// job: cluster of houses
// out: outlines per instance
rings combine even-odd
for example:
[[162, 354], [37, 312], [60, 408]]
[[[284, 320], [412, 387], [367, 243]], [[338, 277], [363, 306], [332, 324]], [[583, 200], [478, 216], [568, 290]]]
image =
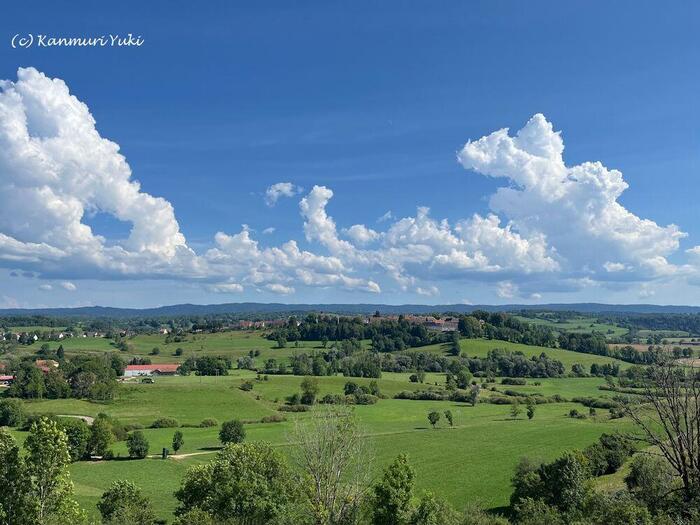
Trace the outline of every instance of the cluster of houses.
[[[174, 364], [129, 365], [126, 366], [122, 378], [149, 376], [169, 376], [176, 375], [180, 365], [176, 363]], [[51, 370], [55, 370], [59, 368], [59, 362], [50, 359], [42, 360], [41, 359], [34, 362], [35, 366], [45, 373], [49, 373]], [[5, 374], [5, 365], [0, 362], [0, 386], [8, 386], [14, 381], [14, 376]]]
[[[39, 369], [45, 374], [49, 373], [50, 371], [58, 369], [59, 365], [57, 361], [49, 359], [45, 360], [39, 359], [34, 362], [34, 365]], [[5, 374], [6, 368], [4, 364], [0, 363], [0, 386], [9, 386], [14, 380], [16, 378], [12, 375]]]
[[106, 337], [106, 334], [102, 332], [92, 331], [77, 333], [71, 332], [46, 332], [45, 336], [43, 333], [41, 339], [37, 333], [27, 332], [10, 332], [12, 331], [0, 334], [0, 341], [9, 341], [28, 342], [42, 340], [60, 341], [69, 338], [79, 337], [80, 338], [102, 338]]
[[[440, 319], [433, 316], [420, 316], [409, 314], [402, 316], [402, 319], [412, 324], [422, 325], [431, 330], [446, 332], [454, 331], [458, 330], [458, 326], [459, 320], [454, 317], [447, 317], [443, 319]], [[389, 315], [385, 316], [376, 316], [366, 317], [362, 320], [365, 324], [378, 323], [387, 320], [398, 320], [401, 316], [397, 315]]]
[[[458, 330], [458, 319], [454, 317], [448, 317], [441, 319], [431, 316], [418, 316], [409, 314], [402, 317], [405, 320], [413, 324], [419, 324], [425, 326], [427, 329], [446, 332]], [[285, 326], [289, 320], [282, 318], [278, 319], [252, 321], [246, 320], [240, 320], [233, 328], [245, 330], [272, 328]], [[388, 315], [384, 316], [367, 316], [363, 318], [363, 323], [366, 324], [378, 323], [384, 321], [397, 321], [401, 317], [398, 315]], [[300, 325], [299, 320], [296, 325]]]

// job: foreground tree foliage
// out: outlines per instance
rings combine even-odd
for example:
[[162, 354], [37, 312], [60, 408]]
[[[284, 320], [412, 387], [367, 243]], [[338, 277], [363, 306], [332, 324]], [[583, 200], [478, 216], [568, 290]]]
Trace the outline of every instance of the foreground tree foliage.
[[371, 458], [354, 413], [350, 408], [331, 405], [324, 405], [315, 407], [306, 420], [297, 419], [291, 439], [297, 445], [293, 451], [295, 461], [304, 478], [301, 484], [305, 501], [316, 525], [338, 525], [356, 522], [366, 493], [370, 485], [370, 468]]
[[406, 454], [398, 456], [390, 466], [385, 470], [381, 482], [374, 486], [373, 511], [373, 524], [378, 525], [402, 525], [409, 522], [414, 486], [415, 472], [409, 463]]
[[176, 513], [182, 521], [187, 514], [195, 512], [201, 517], [204, 512], [215, 521], [236, 520], [240, 523], [269, 523], [281, 517], [288, 511], [287, 507], [295, 500], [296, 486], [285, 462], [279, 453], [267, 444], [261, 443], [228, 444], [217, 455], [216, 459], [208, 464], [195, 466], [188, 469], [181, 487], [175, 494], [180, 503]]
[[33, 424], [24, 445], [26, 452], [23, 456], [12, 436], [4, 430], [0, 430], [0, 523], [10, 525], [68, 525], [86, 523], [86, 516], [73, 498], [73, 489], [68, 470], [70, 459], [67, 437], [56, 422], [42, 417]]
[[696, 370], [677, 366], [670, 359], [651, 368], [647, 377], [644, 381], [642, 394], [643, 404], [627, 403], [627, 412], [640, 431], [636, 438], [654, 447], [667, 462], [680, 480], [683, 501], [690, 503], [696, 499], [700, 488], [700, 376]]
[[103, 494], [97, 505], [104, 524], [111, 524], [152, 525], [155, 521], [155, 514], [150, 500], [143, 495], [140, 489], [133, 482], [126, 480], [116, 480]]

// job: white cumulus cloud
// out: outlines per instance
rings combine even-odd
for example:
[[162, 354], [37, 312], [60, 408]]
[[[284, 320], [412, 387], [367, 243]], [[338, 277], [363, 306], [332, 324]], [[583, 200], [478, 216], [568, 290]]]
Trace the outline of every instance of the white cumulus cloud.
[[293, 197], [304, 190], [300, 187], [295, 185], [290, 182], [279, 182], [268, 187], [265, 192], [265, 201], [267, 205], [271, 207], [274, 206], [281, 197]]

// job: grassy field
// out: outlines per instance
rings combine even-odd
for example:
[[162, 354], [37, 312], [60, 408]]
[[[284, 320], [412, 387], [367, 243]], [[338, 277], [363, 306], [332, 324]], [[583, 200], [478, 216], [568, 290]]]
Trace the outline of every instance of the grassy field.
[[527, 323], [547, 326], [558, 332], [589, 333], [595, 332], [600, 333], [609, 337], [618, 337], [629, 333], [627, 329], [614, 324], [599, 322], [596, 318], [590, 317], [580, 317], [557, 321], [536, 317], [532, 317], [515, 316], [520, 320]]
[[[133, 336], [125, 339], [130, 348], [125, 351], [119, 351], [111, 339], [103, 338], [80, 337], [48, 342], [51, 349], [56, 349], [62, 345], [68, 358], [76, 355], [88, 353], [103, 353], [107, 351], [119, 352], [124, 359], [135, 357], [149, 357], [153, 363], [180, 363], [190, 356], [219, 355], [227, 356], [234, 360], [248, 354], [251, 350], [260, 352], [257, 362], [261, 363], [267, 358], [286, 359], [295, 352], [308, 352], [314, 349], [321, 349], [320, 342], [308, 342], [290, 343], [284, 348], [277, 348], [277, 342], [266, 339], [260, 331], [230, 331], [210, 334], [188, 334], [185, 340], [177, 343], [173, 342], [166, 344], [166, 336], [158, 334]], [[20, 348], [24, 353], [37, 351], [43, 342], [39, 341], [35, 345]], [[174, 354], [179, 347], [184, 351], [180, 357]], [[151, 355], [154, 348], [159, 348], [159, 355]], [[363, 344], [369, 345], [368, 341]]]
[[[521, 352], [528, 357], [538, 356], [543, 352], [552, 358], [561, 361], [568, 370], [575, 362], [589, 368], [591, 364], [617, 363], [622, 368], [630, 367], [629, 363], [607, 357], [569, 351], [561, 349], [527, 345], [498, 340], [476, 339], [460, 339], [460, 346], [464, 357], [485, 357], [491, 349], [502, 349]], [[450, 350], [450, 346], [446, 344], [434, 345], [410, 349], [409, 351], [422, 351], [435, 352], [447, 356]]]
[[[428, 373], [423, 384], [409, 382], [410, 373], [384, 373], [377, 383], [384, 397], [375, 405], [354, 407], [374, 454], [367, 461], [376, 476], [399, 452], [407, 452], [417, 473], [418, 487], [439, 493], [459, 508], [475, 500], [490, 508], [507, 505], [514, 466], [523, 455], [549, 460], [569, 449], [586, 447], [602, 433], [629, 427], [627, 420], [608, 420], [606, 411], [600, 411], [598, 416], [581, 420], [566, 417], [571, 407], [587, 414], [581, 405], [568, 402], [537, 405], [535, 419], [510, 419], [510, 406], [479, 403], [476, 407], [448, 401], [417, 401], [392, 399], [401, 390], [415, 390], [445, 384], [445, 374]], [[197, 428], [204, 418], [216, 418], [219, 423], [236, 418], [246, 421], [247, 441], [267, 440], [286, 454], [291, 450], [288, 437], [296, 419], [310, 417], [305, 413], [287, 413], [277, 410], [287, 396], [300, 391], [301, 376], [269, 375], [267, 380], [256, 380], [255, 372], [233, 369], [227, 377], [158, 377], [152, 385], [129, 380], [120, 384], [117, 399], [107, 403], [70, 399], [27, 402], [29, 412], [40, 414], [97, 416], [101, 411], [126, 423], [137, 423], [147, 427], [157, 418], [165, 416], [177, 418], [186, 441], [178, 457], [163, 461], [158, 456], [162, 448], [170, 448], [174, 429], [144, 429], [153, 456], [143, 460], [128, 460], [125, 442], [114, 443], [113, 450], [119, 460], [79, 462], [70, 466], [79, 502], [95, 516], [98, 497], [115, 479], [132, 479], [153, 500], [159, 517], [170, 520], [177, 502], [173, 496], [187, 467], [211, 459], [219, 446], [218, 427]], [[165, 335], [141, 335], [128, 339], [129, 351], [119, 353], [125, 358], [148, 355], [157, 346], [161, 354], [149, 357], [155, 362], [180, 362], [190, 355], [225, 355], [234, 360], [258, 349], [257, 364], [272, 357], [283, 361], [294, 353], [320, 349], [319, 343], [307, 342], [280, 348], [257, 332], [234, 332], [188, 335], [185, 342], [165, 344]], [[524, 386], [501, 385], [500, 380], [487, 386], [549, 396], [557, 394], [569, 400], [578, 396], [606, 397], [612, 394], [598, 390], [603, 378], [563, 378], [559, 379], [528, 379]], [[570, 368], [575, 363], [586, 365], [615, 361], [604, 357], [492, 340], [461, 340], [462, 355], [484, 357], [491, 349], [500, 348], [535, 356], [543, 352]], [[61, 341], [68, 357], [84, 353], [118, 351], [108, 338], [75, 338]], [[317, 378], [321, 395], [342, 393], [346, 381], [368, 384], [370, 379], [337, 376]], [[454, 427], [449, 428], [444, 418], [435, 430], [427, 422], [428, 411], [450, 409], [454, 416]], [[410, 350], [448, 354], [449, 345], [434, 345]], [[283, 413], [285, 421], [262, 424], [261, 418]], [[253, 381], [252, 392], [239, 389], [243, 381]], [[35, 352], [40, 345], [18, 348], [22, 352]], [[500, 394], [483, 389], [482, 398]], [[27, 433], [14, 431], [21, 442]], [[183, 349], [183, 356], [173, 356], [178, 347]]]
[[[474, 407], [459, 403], [382, 399], [375, 405], [354, 408], [373, 451], [372, 469], [376, 475], [400, 452], [408, 453], [417, 473], [418, 486], [441, 494], [459, 508], [471, 501], [479, 501], [489, 507], [499, 507], [507, 504], [513, 467], [525, 455], [550, 460], [567, 449], [584, 447], [604, 432], [627, 428], [627, 420], [609, 420], [605, 415], [579, 420], [566, 417], [571, 407], [583, 408], [573, 403], [538, 405], [534, 419], [510, 419], [510, 406], [481, 403]], [[275, 412], [284, 397], [298, 391], [303, 378], [294, 376], [269, 376], [268, 381], [254, 381], [253, 391], [245, 392], [238, 388], [242, 381], [255, 377], [249, 371], [234, 371], [233, 375], [221, 377], [159, 377], [154, 384], [122, 384], [118, 399], [108, 405], [71, 400], [53, 400], [28, 403], [30, 411], [40, 413], [94, 415], [105, 412], [126, 422], [136, 422], [147, 426], [158, 416], [176, 417], [181, 424], [196, 424], [206, 417], [214, 417], [221, 422], [235, 417], [254, 422]], [[177, 502], [172, 495], [188, 466], [211, 459], [218, 446], [218, 428], [181, 428], [186, 442], [180, 454], [194, 454], [183, 458], [81, 462], [70, 466], [79, 502], [92, 512], [101, 493], [114, 479], [131, 479], [141, 486], [154, 503], [160, 517], [170, 518]], [[524, 386], [495, 385], [502, 390], [508, 388], [530, 393], [537, 392], [547, 395], [558, 393], [567, 398], [583, 395], [603, 397], [597, 387], [605, 382], [598, 378], [541, 379], [537, 387], [532, 379]], [[247, 441], [263, 440], [279, 447], [285, 454], [289, 451], [288, 434], [295, 420], [309, 415], [285, 413], [287, 421], [275, 423], [246, 423]], [[390, 397], [402, 390], [425, 388], [428, 384], [444, 384], [444, 374], [428, 374], [424, 385], [409, 382], [407, 374], [385, 373], [378, 383], [383, 394]], [[152, 455], [170, 445], [174, 429], [145, 429]], [[320, 393], [341, 393], [348, 377], [319, 377]], [[453, 412], [455, 425], [451, 429], [443, 418], [437, 429], [430, 428], [426, 416], [430, 410]], [[124, 459], [127, 454], [125, 443], [114, 444], [113, 451]], [[366, 383], [370, 380], [351, 378], [355, 382]], [[14, 432], [22, 440], [26, 433]]]

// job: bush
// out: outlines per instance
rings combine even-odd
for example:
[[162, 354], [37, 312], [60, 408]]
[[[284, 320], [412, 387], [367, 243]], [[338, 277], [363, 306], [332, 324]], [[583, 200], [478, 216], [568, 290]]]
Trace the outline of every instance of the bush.
[[220, 424], [217, 422], [219, 421], [214, 418], [205, 418], [205, 419], [201, 421], [199, 425], [201, 428], [205, 428], [216, 427]]
[[142, 430], [145, 428], [143, 424], [137, 423], [131, 423], [124, 425], [124, 429], [126, 432], [130, 432], [134, 430]]
[[239, 388], [244, 391], [249, 391], [253, 390], [253, 383], [250, 381], [244, 381], [240, 386]]
[[243, 423], [239, 420], [232, 420], [223, 423], [219, 434], [219, 438], [222, 444], [235, 443], [241, 443], [245, 438], [245, 429]]
[[134, 458], [143, 459], [148, 455], [149, 447], [149, 443], [142, 431], [135, 431], [127, 436], [126, 442], [130, 457]]
[[176, 419], [169, 417], [162, 417], [157, 419], [151, 424], [150, 428], [176, 428], [180, 426], [178, 421]]
[[309, 410], [311, 406], [305, 405], [283, 405], [278, 408], [279, 411], [288, 412], [305, 412]]
[[506, 378], [508, 377], [501, 379], [501, 384], [504, 385], [516, 385], [520, 386], [528, 384], [527, 383], [526, 379], [522, 378]]
[[262, 423], [274, 423], [286, 421], [286, 417], [282, 415], [278, 414], [274, 414], [272, 415], [265, 416], [259, 421]]
[[360, 405], [372, 405], [377, 403], [379, 397], [369, 394], [356, 394], [352, 397], [354, 397], [355, 404]]
[[23, 402], [19, 399], [9, 398], [7, 399], [0, 399], [0, 426], [19, 427], [23, 424], [26, 418], [26, 413]]
[[613, 400], [603, 398], [585, 397], [576, 397], [572, 399], [572, 402], [580, 403], [589, 408], [606, 409], [616, 408], [620, 406], [620, 404]]

